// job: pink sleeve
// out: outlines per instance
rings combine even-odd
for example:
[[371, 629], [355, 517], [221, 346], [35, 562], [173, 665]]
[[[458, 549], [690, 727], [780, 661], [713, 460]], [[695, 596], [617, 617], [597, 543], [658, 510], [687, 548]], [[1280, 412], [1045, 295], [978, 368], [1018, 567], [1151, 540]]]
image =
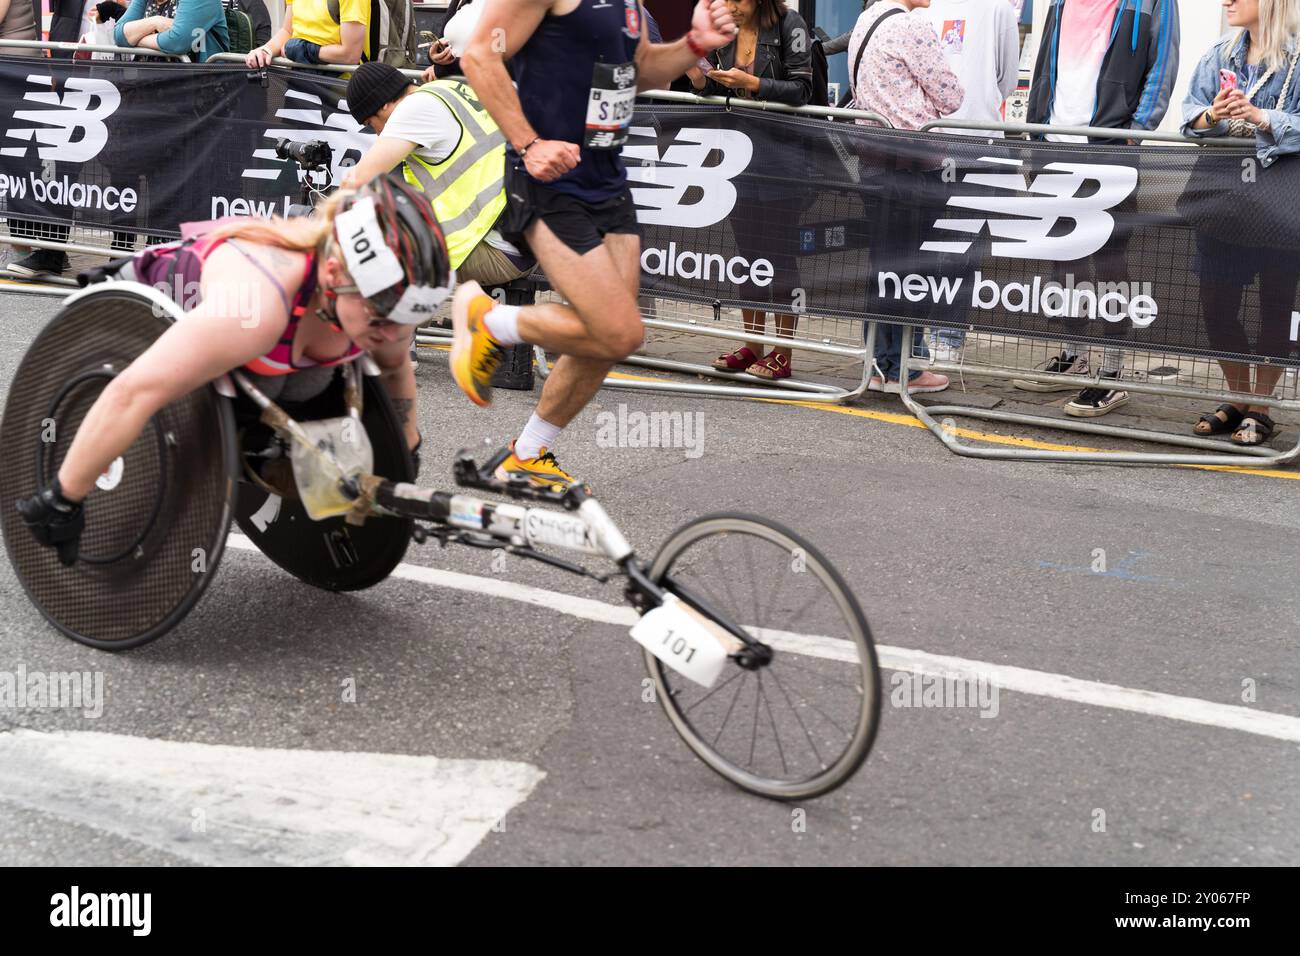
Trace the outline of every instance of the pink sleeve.
[[965, 98], [965, 91], [959, 79], [949, 68], [938, 43], [938, 39], [929, 23], [919, 16], [909, 17], [908, 64], [926, 97], [931, 101], [938, 115], [945, 116], [955, 112], [962, 104]]

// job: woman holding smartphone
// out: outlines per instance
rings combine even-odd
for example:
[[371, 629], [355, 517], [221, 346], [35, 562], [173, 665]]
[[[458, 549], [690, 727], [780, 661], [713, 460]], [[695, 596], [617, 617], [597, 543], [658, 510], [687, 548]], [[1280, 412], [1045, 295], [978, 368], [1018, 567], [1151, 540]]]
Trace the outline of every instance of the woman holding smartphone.
[[[1300, 149], [1300, 0], [1223, 0], [1229, 24], [1241, 28], [1210, 48], [1196, 67], [1184, 105], [1184, 135], [1238, 136], [1255, 140], [1257, 157], [1264, 168]], [[1300, 279], [1300, 254], [1289, 242], [1277, 240], [1259, 231], [1259, 226], [1231, 214], [1197, 222], [1197, 245], [1202, 313], [1209, 340], [1219, 354], [1247, 356], [1255, 354], [1284, 355], [1290, 350], [1289, 327]], [[1263, 445], [1277, 429], [1263, 405], [1228, 403], [1201, 417], [1192, 430], [1199, 435], [1229, 434], [1237, 445]], [[1227, 359], [1219, 361], [1229, 388], [1235, 392], [1270, 397], [1284, 369]], [[1252, 349], [1244, 321], [1245, 289], [1259, 280], [1260, 329]], [[1241, 183], [1222, 184], [1229, 194]]]
[[[687, 74], [696, 94], [773, 101], [796, 107], [808, 104], [812, 93], [811, 36], [802, 17], [779, 0], [727, 0], [738, 29], [735, 41], [698, 62]], [[770, 180], [762, 185], [761, 202], [751, 204], [752, 218], [744, 222], [731, 221], [738, 251], [751, 260], [766, 258], [773, 263], [775, 279], [762, 293], [771, 302], [777, 336], [793, 338], [798, 320], [790, 308], [798, 282], [798, 265], [793, 255], [783, 251], [784, 240], [804, 210], [804, 190], [781, 182], [796, 174], [801, 157], [786, 164], [769, 155]], [[745, 372], [771, 382], [791, 376], [790, 347], [765, 348], [757, 342], [749, 342], [715, 360], [713, 366], [722, 371]], [[742, 308], [745, 332], [762, 336], [766, 330], [766, 310]], [[753, 188], [747, 180], [738, 186], [742, 190]]]

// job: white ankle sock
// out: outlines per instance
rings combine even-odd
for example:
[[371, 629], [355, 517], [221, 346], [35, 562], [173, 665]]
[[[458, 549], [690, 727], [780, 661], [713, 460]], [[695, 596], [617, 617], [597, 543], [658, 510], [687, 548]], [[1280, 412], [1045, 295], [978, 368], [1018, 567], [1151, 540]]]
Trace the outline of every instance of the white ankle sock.
[[515, 443], [515, 454], [517, 458], [524, 460], [537, 457], [543, 448], [551, 449], [563, 430], [562, 426], [557, 426], [545, 421], [534, 412]]
[[519, 335], [518, 328], [519, 306], [495, 305], [484, 317], [484, 323], [487, 329], [494, 339], [502, 345], [515, 345], [520, 344], [524, 341]]

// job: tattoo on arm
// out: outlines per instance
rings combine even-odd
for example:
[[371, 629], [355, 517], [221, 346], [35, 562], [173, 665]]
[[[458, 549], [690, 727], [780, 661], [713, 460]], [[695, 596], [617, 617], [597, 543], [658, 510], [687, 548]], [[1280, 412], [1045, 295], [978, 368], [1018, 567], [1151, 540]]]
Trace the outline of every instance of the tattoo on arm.
[[410, 422], [412, 412], [415, 404], [414, 400], [408, 399], [392, 399], [391, 403], [397, 416], [404, 426]]

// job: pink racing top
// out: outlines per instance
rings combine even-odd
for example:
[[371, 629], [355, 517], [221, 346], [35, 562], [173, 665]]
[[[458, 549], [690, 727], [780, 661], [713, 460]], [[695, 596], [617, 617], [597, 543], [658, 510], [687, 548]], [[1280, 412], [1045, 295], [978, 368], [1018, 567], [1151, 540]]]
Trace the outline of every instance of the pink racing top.
[[[167, 290], [197, 288], [206, 258], [228, 238], [208, 234], [186, 239], [176, 243], [149, 247], [136, 256], [134, 262], [136, 276], [142, 281]], [[268, 353], [247, 363], [242, 367], [254, 374], [272, 376], [289, 374], [303, 369], [334, 366], [354, 360], [365, 351], [353, 343], [345, 354], [333, 360], [317, 361], [304, 356], [297, 364], [293, 360], [293, 346], [298, 326], [316, 289], [315, 255], [310, 254], [307, 260], [301, 285], [291, 300], [285, 297], [289, 320], [278, 342]], [[232, 245], [255, 267], [269, 275], [265, 268], [237, 244]]]

